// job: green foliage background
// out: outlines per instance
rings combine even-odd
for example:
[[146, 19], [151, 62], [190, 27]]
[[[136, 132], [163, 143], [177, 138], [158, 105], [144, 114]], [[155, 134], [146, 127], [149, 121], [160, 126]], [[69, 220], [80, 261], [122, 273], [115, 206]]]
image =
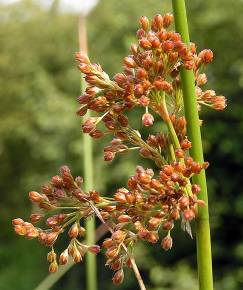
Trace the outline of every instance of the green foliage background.
[[[17, 216], [27, 217], [31, 210], [27, 197], [27, 192], [37, 188], [51, 176], [55, 174], [61, 165], [68, 164], [76, 174], [82, 174], [82, 135], [80, 129], [80, 121], [75, 115], [76, 103], [75, 98], [79, 93], [79, 76], [74, 59], [74, 54], [77, 49], [77, 16], [59, 13], [55, 5], [48, 11], [44, 11], [30, 1], [22, 1], [9, 7], [0, 6], [0, 156], [1, 227], [0, 264], [0, 290], [24, 290], [33, 289], [47, 274], [46, 249], [40, 246], [34, 241], [29, 242], [15, 235], [11, 227], [11, 219]], [[213, 254], [216, 290], [241, 290], [243, 283], [243, 192], [241, 184], [242, 180], [243, 146], [243, 109], [242, 105], [243, 77], [243, 27], [242, 22], [243, 2], [239, 0], [233, 1], [221, 0], [187, 1], [191, 39], [198, 44], [198, 49], [211, 48], [215, 54], [215, 62], [208, 68], [209, 86], [228, 97], [228, 107], [225, 112], [203, 111], [202, 117], [204, 121], [203, 134], [206, 158], [211, 164], [208, 174], [210, 209], [212, 226]], [[170, 1], [144, 0], [102, 0], [88, 18], [89, 47], [92, 60], [99, 62], [109, 74], [113, 74], [121, 70], [123, 57], [127, 54], [137, 28], [137, 19], [142, 15], [150, 16], [171, 10]], [[175, 243], [171, 252], [165, 254], [159, 247], [140, 245], [137, 251], [138, 262], [150, 290], [197, 290], [195, 242], [179, 230], [175, 235]], [[104, 142], [96, 141], [94, 145], [95, 151], [95, 160], [94, 164], [96, 188], [106, 193], [113, 192], [115, 188], [125, 183], [127, 177], [132, 174], [137, 163], [141, 162], [137, 153], [117, 159], [112, 165], [103, 164], [102, 149]], [[84, 267], [79, 265], [71, 269], [57, 284], [53, 289], [63, 289], [68, 290], [85, 289]], [[113, 289], [110, 279], [112, 272], [103, 266], [105, 260], [99, 256], [99, 271], [100, 289]], [[130, 271], [125, 283], [117, 289], [136, 289], [136, 282]]]

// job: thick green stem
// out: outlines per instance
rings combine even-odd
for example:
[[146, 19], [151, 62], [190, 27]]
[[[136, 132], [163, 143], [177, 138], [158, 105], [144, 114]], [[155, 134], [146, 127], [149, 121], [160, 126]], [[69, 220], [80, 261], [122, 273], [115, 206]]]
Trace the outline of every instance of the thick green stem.
[[[84, 169], [85, 191], [93, 190], [93, 164], [92, 143], [92, 139], [89, 135], [85, 134], [83, 136], [83, 165]], [[87, 285], [86, 290], [97, 290], [97, 275], [96, 256], [91, 253], [87, 253], [86, 260], [86, 281]], [[81, 15], [79, 19], [79, 45], [81, 50], [87, 53], [87, 40], [85, 18]], [[86, 221], [86, 232], [87, 232], [86, 236], [87, 244], [91, 245], [95, 243], [95, 220], [96, 219], [92, 218]], [[86, 83], [82, 75], [81, 82], [81, 90], [83, 94], [86, 87]], [[91, 116], [89, 110], [86, 115], [87, 118]]]
[[[198, 270], [199, 282], [199, 290], [213, 290], [212, 260], [211, 253], [211, 246], [210, 231], [208, 207], [208, 202], [206, 178], [204, 170], [199, 174], [194, 175], [193, 181], [201, 186], [201, 191], [199, 198], [204, 200], [207, 206], [198, 208], [198, 215], [196, 223], [197, 251]], [[185, 113], [187, 121], [187, 127], [189, 139], [192, 141], [192, 148], [190, 152], [192, 157], [197, 161], [201, 163], [203, 162], [203, 153], [200, 128], [196, 97], [195, 94], [195, 80], [193, 72], [188, 70], [182, 69], [181, 72], [181, 78]], [[172, 0], [174, 13], [176, 30], [180, 33], [184, 42], [188, 44], [190, 43], [188, 28], [185, 1], [183, 0]]]

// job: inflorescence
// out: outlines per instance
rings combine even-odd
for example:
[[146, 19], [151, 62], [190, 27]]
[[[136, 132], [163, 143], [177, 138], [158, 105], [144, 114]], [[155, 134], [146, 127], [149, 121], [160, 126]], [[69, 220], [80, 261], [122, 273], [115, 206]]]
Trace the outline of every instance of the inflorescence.
[[[85, 229], [81, 224], [91, 216], [95, 216], [106, 225], [111, 234], [110, 238], [104, 240], [102, 246], [105, 250], [106, 264], [114, 271], [113, 282], [120, 285], [124, 277], [123, 268], [133, 266], [133, 247], [140, 239], [154, 244], [159, 241], [164, 251], [172, 248], [171, 232], [176, 221], [180, 220], [183, 228], [191, 235], [190, 222], [197, 217], [197, 206], [206, 206], [203, 200], [197, 199], [201, 188], [196, 184], [191, 184], [191, 177], [208, 167], [208, 163], [199, 164], [191, 158], [188, 151], [192, 145], [186, 134], [186, 122], [183, 109], [183, 96], [179, 73], [181, 68], [194, 71], [198, 109], [203, 105], [219, 110], [225, 109], [226, 103], [225, 96], [217, 96], [214, 90], [204, 90], [200, 88], [207, 83], [207, 77], [203, 70], [213, 59], [213, 52], [207, 49], [197, 53], [195, 43], [188, 45], [183, 43], [179, 34], [168, 29], [173, 21], [173, 14], [157, 15], [150, 21], [144, 16], [140, 18], [140, 28], [137, 32], [138, 44], [131, 44], [131, 54], [124, 58], [124, 70], [111, 79], [102, 69], [100, 65], [91, 63], [88, 57], [82, 51], [76, 54], [79, 69], [84, 75], [88, 85], [85, 94], [77, 98], [80, 106], [77, 112], [78, 116], [84, 116], [88, 110], [96, 112], [93, 116], [86, 119], [82, 125], [82, 131], [97, 139], [109, 134], [113, 136], [111, 141], [104, 149], [104, 161], [112, 161], [118, 153], [123, 153], [137, 149], [142, 157], [153, 160], [157, 168], [155, 173], [151, 168], [145, 169], [141, 166], [137, 166], [135, 174], [128, 179], [127, 187], [119, 188], [112, 197], [106, 197], [94, 190], [86, 192], [82, 189], [83, 181], [81, 177], [74, 178], [67, 166], [61, 167], [59, 175], [52, 177], [50, 183], [43, 186], [40, 194], [32, 190], [29, 194], [30, 200], [36, 204], [41, 211], [30, 216], [30, 222], [25, 222], [19, 218], [12, 220], [16, 234], [22, 235], [29, 239], [37, 238], [40, 242], [51, 249], [46, 258], [50, 263], [49, 272], [57, 272], [58, 265], [65, 265], [71, 256], [75, 263], [80, 262], [87, 251], [97, 254], [100, 250], [99, 245], [85, 245]], [[148, 127], [153, 125], [155, 115], [159, 116], [167, 128], [143, 138], [137, 129], [132, 127], [125, 112], [141, 106], [145, 111], [141, 117], [142, 124]], [[57, 238], [67, 230], [70, 241], [58, 258], [54, 248]], [[46, 229], [39, 228], [36, 224], [45, 220]]]

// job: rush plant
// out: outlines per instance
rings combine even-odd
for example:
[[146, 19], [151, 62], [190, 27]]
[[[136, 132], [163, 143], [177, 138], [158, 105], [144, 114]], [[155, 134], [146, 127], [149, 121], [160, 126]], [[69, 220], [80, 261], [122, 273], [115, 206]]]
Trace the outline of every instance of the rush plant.
[[[36, 238], [44, 245], [50, 248], [47, 258], [50, 263], [49, 270], [52, 274], [58, 270], [59, 265], [65, 265], [70, 258], [76, 263], [81, 262], [86, 252], [97, 254], [101, 246], [84, 244], [85, 233], [84, 221], [95, 215], [107, 228], [111, 235], [101, 243], [107, 259], [106, 263], [114, 272], [112, 280], [114, 284], [121, 284], [124, 278], [124, 268], [128, 267], [133, 269], [141, 289], [146, 289], [135, 262], [134, 248], [139, 240], [153, 244], [159, 242], [165, 251], [170, 250], [173, 244], [173, 227], [179, 222], [184, 230], [192, 237], [191, 223], [200, 213], [200, 208], [207, 207], [204, 199], [199, 198], [201, 189], [197, 177], [209, 166], [208, 162], [199, 162], [190, 155], [189, 151], [194, 145], [187, 136], [185, 112], [189, 116], [183, 102], [186, 92], [185, 84], [186, 72], [190, 72], [193, 83], [196, 87], [196, 102], [198, 111], [204, 106], [223, 111], [226, 105], [225, 96], [219, 96], [212, 90], [201, 88], [208, 82], [204, 69], [213, 59], [213, 52], [208, 49], [197, 52], [196, 45], [185, 41], [180, 34], [170, 29], [174, 17], [170, 13], [163, 15], [155, 15], [151, 21], [143, 15], [139, 20], [140, 26], [137, 32], [138, 44], [132, 44], [130, 54], [123, 60], [124, 70], [111, 78], [105, 73], [100, 65], [94, 63], [81, 51], [76, 54], [79, 71], [84, 74], [87, 85], [85, 93], [78, 98], [79, 107], [77, 111], [77, 116], [84, 116], [88, 111], [94, 111], [93, 116], [85, 119], [82, 125], [83, 133], [97, 140], [105, 136], [111, 136], [110, 142], [104, 149], [104, 161], [111, 162], [119, 154], [132, 154], [136, 149], [142, 158], [150, 159], [156, 169], [144, 168], [140, 165], [136, 167], [134, 175], [129, 177], [125, 187], [117, 189], [113, 196], [106, 196], [94, 190], [85, 191], [82, 177], [72, 177], [70, 169], [66, 166], [61, 166], [59, 175], [53, 176], [48, 184], [43, 185], [41, 192], [31, 191], [28, 198], [40, 208], [40, 213], [32, 214], [28, 223], [19, 218], [13, 220], [14, 231], [28, 239]], [[134, 128], [128, 116], [130, 111], [137, 114], [141, 112], [141, 128]], [[56, 248], [56, 242], [60, 235], [66, 235], [67, 239], [67, 247], [59, 252]], [[148, 127], [150, 133], [146, 136], [139, 131], [143, 126]], [[157, 133], [153, 127], [155, 120], [161, 125]], [[35, 224], [42, 223], [42, 228]], [[180, 75], [181, 70], [184, 74]]]

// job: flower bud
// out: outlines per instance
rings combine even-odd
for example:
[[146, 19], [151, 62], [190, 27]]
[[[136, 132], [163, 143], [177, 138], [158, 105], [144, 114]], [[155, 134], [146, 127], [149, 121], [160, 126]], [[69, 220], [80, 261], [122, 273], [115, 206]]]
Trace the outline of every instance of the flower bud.
[[134, 68], [136, 65], [136, 63], [132, 57], [125, 57], [124, 59], [124, 63], [127, 67], [132, 68]]
[[191, 188], [192, 189], [192, 193], [197, 194], [201, 191], [201, 189], [199, 185], [197, 184], [193, 184]]
[[195, 218], [195, 213], [192, 211], [194, 210], [188, 209], [183, 212], [183, 213], [185, 220], [190, 221]]
[[161, 243], [161, 247], [165, 250], [167, 251], [167, 250], [171, 249], [172, 245], [173, 242], [171, 237], [170, 236], [166, 236], [166, 237], [162, 239]]
[[113, 242], [111, 238], [107, 238], [109, 239], [105, 239], [102, 244], [102, 247], [107, 249], [110, 248], [113, 244]]
[[198, 57], [200, 58], [203, 63], [207, 64], [211, 62], [212, 62], [213, 58], [213, 52], [209, 49], [204, 49], [206, 50], [202, 50], [199, 54]]
[[163, 229], [167, 231], [172, 230], [174, 226], [174, 225], [173, 221], [165, 221], [163, 224]]
[[196, 79], [197, 83], [198, 86], [202, 86], [206, 84], [207, 82], [207, 77], [205, 73], [201, 74], [199, 74]]
[[176, 149], [175, 152], [176, 157], [179, 158], [183, 158], [184, 156], [184, 151], [181, 149]]
[[149, 113], [145, 113], [142, 117], [142, 121], [144, 125], [144, 126], [148, 127], [146, 126], [152, 126], [154, 122], [154, 117]]
[[120, 285], [122, 283], [124, 278], [124, 274], [123, 269], [121, 269], [117, 271], [114, 275], [112, 279], [113, 283], [116, 285]]
[[149, 21], [147, 17], [145, 16], [141, 16], [139, 20], [139, 22], [143, 30], [147, 31], [149, 28]]
[[59, 258], [59, 264], [61, 265], [65, 265], [68, 261], [69, 254], [68, 253], [68, 249], [65, 249], [61, 254]]
[[33, 191], [29, 192], [29, 199], [33, 202], [39, 203], [43, 202], [44, 199], [42, 195], [37, 192]]
[[174, 18], [172, 14], [170, 13], [168, 13], [164, 15], [163, 18], [163, 26], [166, 28], [170, 26], [173, 21]]
[[12, 225], [14, 226], [21, 225], [25, 222], [20, 218], [16, 218], [12, 220]]
[[63, 186], [63, 180], [60, 176], [56, 175], [57, 176], [53, 176], [51, 180], [51, 182], [53, 185], [54, 186], [60, 188]]
[[179, 206], [181, 210], [182, 208], [182, 210], [188, 207], [189, 205], [189, 198], [186, 196], [184, 196], [180, 198], [179, 201]]
[[23, 236], [26, 235], [27, 231], [24, 226], [20, 225], [15, 225], [14, 227], [14, 231], [19, 235]]
[[47, 256], [47, 261], [51, 263], [55, 261], [56, 259], [56, 253], [53, 251], [52, 251], [48, 253]]
[[42, 219], [43, 217], [43, 215], [41, 214], [32, 214], [30, 217], [30, 221], [33, 223], [35, 223]]
[[126, 236], [126, 233], [125, 232], [121, 230], [118, 230], [114, 232], [111, 237], [114, 242], [118, 244], [122, 243], [124, 240]]
[[55, 261], [51, 263], [49, 267], [49, 272], [52, 273], [56, 273], [58, 269], [58, 265], [56, 261]]
[[98, 254], [100, 251], [100, 246], [96, 245], [91, 245], [93, 246], [88, 247], [89, 252], [93, 253], [94, 254]]
[[70, 229], [69, 228], [68, 235], [72, 238], [76, 238], [78, 236], [79, 232], [78, 224], [76, 223], [74, 223]]
[[118, 217], [118, 221], [119, 223], [123, 223], [130, 222], [131, 221], [131, 217], [128, 215], [121, 215]]
[[147, 38], [144, 37], [139, 40], [139, 44], [143, 49], [147, 49], [151, 48], [152, 44], [151, 43]]

